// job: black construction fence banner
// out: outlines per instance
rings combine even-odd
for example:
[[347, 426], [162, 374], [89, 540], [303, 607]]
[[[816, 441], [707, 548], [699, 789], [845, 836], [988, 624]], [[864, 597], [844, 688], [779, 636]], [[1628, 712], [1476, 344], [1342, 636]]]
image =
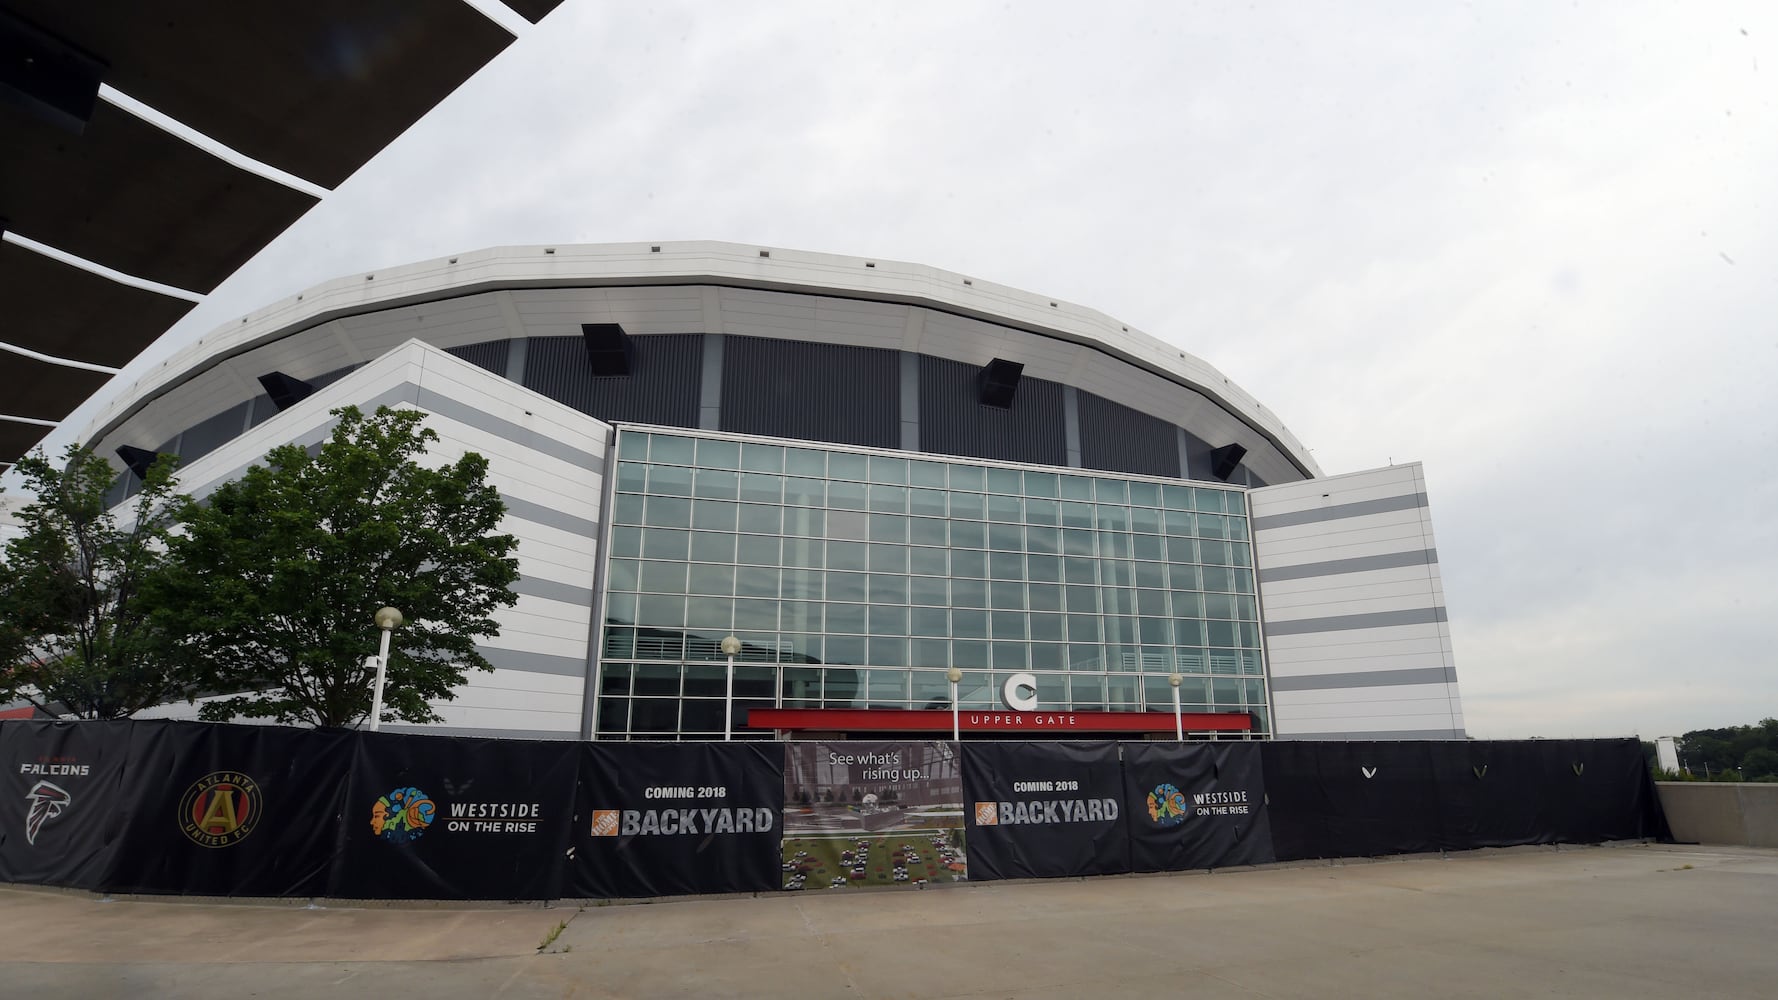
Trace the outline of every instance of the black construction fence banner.
[[1280, 861], [1314, 858], [1366, 857], [1440, 850], [1442, 844], [1438, 790], [1427, 742], [1391, 741], [1329, 742], [1272, 741], [1261, 744], [1275, 854]]
[[1123, 743], [1124, 806], [1127, 813], [1132, 866], [1138, 872], [1172, 871], [1263, 864], [1274, 860], [1266, 797], [1266, 784], [1259, 745], [1248, 743], [1197, 743]]
[[126, 775], [120, 797], [124, 825], [105, 888], [113, 891], [238, 896], [315, 896], [325, 891], [335, 849], [356, 733], [343, 730], [300, 730], [274, 727], [214, 725], [192, 722], [136, 722], [131, 727]]
[[784, 802], [784, 744], [734, 741], [730, 743], [593, 743], [583, 745], [576, 803], [572, 858], [567, 868], [566, 895], [585, 898], [614, 898], [777, 890], [782, 886], [780, 817]]
[[1092, 875], [1130, 872], [1130, 851], [1122, 774], [1117, 744], [1109, 742], [975, 742], [963, 744], [963, 782], [971, 880]]
[[120, 784], [124, 778], [131, 722], [7, 721], [0, 729], [0, 881], [96, 889], [102, 887], [106, 868], [118, 839]]
[[967, 878], [962, 765], [957, 743], [926, 741], [811, 741], [785, 743], [781, 869], [783, 889], [803, 890], [962, 881]]
[[561, 895], [564, 856], [568, 847], [580, 753], [577, 743], [365, 733], [357, 738], [346, 800], [340, 850], [332, 868], [327, 894], [337, 898], [422, 899], [548, 899]]
[[1612, 740], [1502, 741], [1445, 742], [1428, 744], [1437, 777], [1444, 845], [1453, 850], [1526, 844], [1585, 843], [1624, 839], [1671, 839], [1638, 739]]

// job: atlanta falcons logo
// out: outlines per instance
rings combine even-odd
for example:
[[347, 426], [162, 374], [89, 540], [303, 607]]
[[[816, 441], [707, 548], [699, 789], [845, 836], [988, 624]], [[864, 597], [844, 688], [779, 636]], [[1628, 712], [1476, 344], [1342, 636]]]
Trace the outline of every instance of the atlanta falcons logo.
[[39, 780], [25, 796], [30, 803], [26, 824], [27, 843], [34, 845], [35, 837], [45, 822], [60, 815], [71, 804], [71, 796], [67, 791], [48, 781]]

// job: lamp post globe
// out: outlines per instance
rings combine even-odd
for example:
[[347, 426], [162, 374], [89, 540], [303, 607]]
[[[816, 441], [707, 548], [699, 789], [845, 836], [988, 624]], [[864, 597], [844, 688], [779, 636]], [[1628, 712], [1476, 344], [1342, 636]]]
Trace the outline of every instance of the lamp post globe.
[[953, 742], [960, 741], [960, 714], [958, 692], [958, 684], [962, 678], [962, 671], [954, 666], [947, 670], [946, 675], [950, 684], [953, 721]]

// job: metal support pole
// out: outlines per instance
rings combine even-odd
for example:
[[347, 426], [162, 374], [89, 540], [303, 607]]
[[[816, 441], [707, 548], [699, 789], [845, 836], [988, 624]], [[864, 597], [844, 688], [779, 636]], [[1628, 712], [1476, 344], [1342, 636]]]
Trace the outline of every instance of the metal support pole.
[[1176, 741], [1183, 742], [1183, 733], [1180, 688], [1183, 678], [1179, 673], [1172, 673], [1168, 677], [1172, 690], [1172, 696], [1175, 719]]
[[727, 658], [725, 693], [724, 734], [723, 738], [725, 742], [732, 740], [732, 715], [734, 671], [734, 658], [731, 653]]
[[947, 672], [947, 678], [950, 684], [953, 722], [953, 742], [960, 742], [959, 695], [959, 683], [962, 677], [962, 673], [957, 667], [951, 667]]

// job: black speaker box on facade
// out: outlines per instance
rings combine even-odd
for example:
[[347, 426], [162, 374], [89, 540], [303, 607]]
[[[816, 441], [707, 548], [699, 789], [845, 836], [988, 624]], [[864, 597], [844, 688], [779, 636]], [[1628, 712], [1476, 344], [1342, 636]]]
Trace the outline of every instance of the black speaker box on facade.
[[139, 480], [145, 480], [148, 471], [159, 457], [159, 453], [151, 450], [126, 445], [117, 447], [116, 453], [130, 471], [134, 473]]
[[283, 373], [274, 371], [258, 377], [259, 381], [277, 410], [281, 412], [312, 395], [317, 389], [309, 383]]
[[594, 376], [626, 376], [631, 374], [633, 363], [633, 347], [631, 339], [618, 324], [582, 324], [581, 329], [586, 345], [590, 368]]
[[1002, 409], [1010, 409], [1022, 374], [1023, 364], [996, 358], [983, 367], [978, 376], [979, 400], [982, 404]]
[[1244, 446], [1237, 444], [1229, 444], [1211, 450], [1212, 474], [1218, 479], [1226, 482], [1237, 468], [1247, 452]]

